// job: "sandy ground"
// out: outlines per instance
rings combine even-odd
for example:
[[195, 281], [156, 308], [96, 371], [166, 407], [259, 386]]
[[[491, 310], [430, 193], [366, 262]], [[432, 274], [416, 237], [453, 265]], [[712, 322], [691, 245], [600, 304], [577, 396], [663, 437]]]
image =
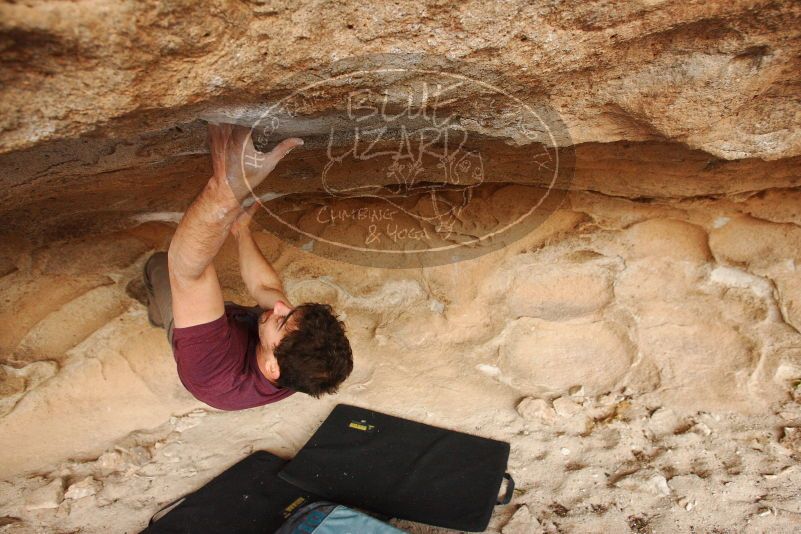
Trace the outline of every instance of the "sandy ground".
[[[175, 225], [155, 219], [128, 230], [34, 248], [23, 241], [6, 241], [0, 263], [0, 352], [0, 532], [136, 532], [162, 505], [196, 488], [253, 450], [263, 449], [291, 458], [337, 403], [344, 402], [512, 443], [509, 468], [519, 487], [511, 504], [497, 509], [488, 531], [506, 534], [544, 532], [796, 532], [801, 530], [801, 411], [798, 386], [801, 375], [801, 220], [786, 204], [798, 192], [777, 192], [748, 199], [687, 201], [682, 204], [641, 203], [578, 192], [542, 226], [514, 245], [471, 261], [425, 269], [373, 269], [330, 261], [282, 244], [268, 234], [259, 234], [260, 245], [283, 275], [291, 300], [331, 302], [347, 323], [354, 349], [355, 370], [338, 395], [317, 400], [300, 394], [274, 405], [228, 414], [200, 404], [181, 387], [163, 331], [148, 325], [145, 308], [125, 291], [152, 250], [165, 249]], [[233, 247], [229, 243], [217, 260], [227, 298], [246, 303]], [[399, 523], [413, 532], [440, 532], [424, 526]]]

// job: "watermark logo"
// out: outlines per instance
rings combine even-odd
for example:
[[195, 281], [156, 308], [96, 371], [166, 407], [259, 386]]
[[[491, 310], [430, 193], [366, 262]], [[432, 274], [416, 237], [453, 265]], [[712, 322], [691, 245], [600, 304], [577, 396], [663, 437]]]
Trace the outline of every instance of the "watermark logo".
[[[572, 143], [557, 113], [542, 101], [527, 101], [522, 96], [536, 91], [505, 80], [477, 66], [434, 58], [391, 56], [356, 58], [338, 64], [327, 78], [289, 80], [286, 86], [299, 87], [282, 98], [241, 115], [238, 121], [249, 124], [256, 149], [265, 150], [289, 136], [304, 138], [304, 146], [279, 164], [262, 184], [248, 189], [263, 213], [255, 219], [267, 229], [302, 249], [328, 257], [363, 265], [404, 268], [436, 265], [469, 259], [510, 244], [540, 225], [560, 205], [573, 174]], [[262, 164], [259, 153], [242, 157], [243, 166], [256, 168]]]

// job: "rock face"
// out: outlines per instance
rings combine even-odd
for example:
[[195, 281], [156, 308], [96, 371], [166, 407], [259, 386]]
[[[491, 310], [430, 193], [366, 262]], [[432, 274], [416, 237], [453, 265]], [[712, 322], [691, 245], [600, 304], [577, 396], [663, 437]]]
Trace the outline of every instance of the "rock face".
[[528, 319], [522, 319], [512, 324], [509, 336], [501, 349], [501, 367], [508, 370], [512, 378], [512, 383], [524, 391], [537, 391], [540, 387], [546, 391], [566, 391], [575, 386], [584, 386], [590, 395], [599, 395], [613, 390], [629, 369], [633, 360], [632, 350], [628, 344], [610, 325], [600, 322], [588, 323], [556, 324]]
[[[163, 478], [178, 494], [257, 447], [292, 455], [327, 413], [327, 406], [296, 395], [279, 411], [211, 414], [180, 385], [163, 331], [150, 326], [133, 289], [150, 252], [166, 249], [178, 221], [211, 172], [204, 120], [226, 119], [254, 127], [255, 141], [265, 151], [281, 136], [300, 135], [307, 143], [282, 160], [258, 195], [264, 204], [256, 239], [282, 276], [292, 302], [329, 302], [346, 321], [356, 356], [355, 371], [336, 399], [514, 442], [512, 460], [527, 491], [542, 483], [561, 500], [530, 490], [520, 507], [494, 517], [496, 532], [647, 529], [649, 519], [617, 504], [639, 501], [661, 529], [739, 530], [771, 520], [751, 504], [785, 502], [779, 509], [797, 509], [798, 473], [785, 465], [798, 450], [801, 316], [801, 7], [798, 2], [587, 2], [423, 3], [61, 2], [46, 1], [0, 5], [0, 452], [0, 494], [0, 523], [20, 519], [42, 527], [101, 530], [121, 513], [125, 530], [139, 530], [158, 504], [180, 496], [159, 494]], [[441, 165], [398, 157], [412, 137], [430, 126], [427, 115], [386, 118], [444, 73], [463, 76], [439, 103], [465, 141], [457, 158], [436, 153], [448, 140], [427, 144]], [[233, 244], [228, 242], [214, 263], [227, 299], [248, 302]], [[392, 126], [365, 152], [358, 152], [354, 124], [374, 125], [372, 115], [348, 115], [353, 109], [376, 111], [384, 97], [389, 104], [380, 117]], [[722, 497], [737, 514], [700, 525], [688, 514], [698, 503], [710, 511]], [[395, 253], [370, 263], [360, 248], [375, 239]], [[269, 106], [302, 95], [274, 126]], [[428, 264], [414, 256], [420, 243], [446, 251]], [[451, 255], [450, 245], [467, 243], [468, 255]], [[668, 500], [682, 503], [679, 512], [665, 512]]]
[[762, 158], [769, 159], [801, 155], [801, 134], [789, 126], [798, 120], [800, 10], [796, 2], [710, 2], [689, 6], [679, 2], [647, 2], [623, 7], [602, 2], [531, 3], [519, 1], [487, 8], [479, 1], [446, 8], [434, 2], [404, 6], [391, 4], [353, 3], [335, 6], [319, 4], [246, 4], [224, 1], [207, 4], [176, 2], [74, 4], [70, 3], [16, 4], [3, 6], [3, 131], [0, 143], [4, 151], [24, 149], [52, 139], [76, 138], [84, 133], [116, 132], [118, 137], [163, 129], [188, 120], [207, 102], [268, 100], [282, 90], [281, 80], [306, 69], [321, 77], [331, 73], [331, 63], [344, 57], [395, 52], [446, 56], [481, 63], [528, 86], [532, 94], [547, 95], [568, 123], [575, 143], [662, 140], [679, 141], [724, 159]]

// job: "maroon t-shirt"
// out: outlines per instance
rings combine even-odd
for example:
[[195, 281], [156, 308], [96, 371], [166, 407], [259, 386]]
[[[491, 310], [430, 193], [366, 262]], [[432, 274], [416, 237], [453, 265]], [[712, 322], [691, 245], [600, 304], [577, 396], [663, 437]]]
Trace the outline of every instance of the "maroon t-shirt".
[[294, 393], [291, 389], [278, 387], [267, 380], [258, 367], [256, 356], [256, 348], [258, 344], [258, 311], [226, 302], [225, 312], [220, 318], [205, 324], [173, 329], [173, 350], [179, 376], [186, 389], [199, 400], [215, 408], [226, 410], [239, 410], [263, 405], [281, 400]]

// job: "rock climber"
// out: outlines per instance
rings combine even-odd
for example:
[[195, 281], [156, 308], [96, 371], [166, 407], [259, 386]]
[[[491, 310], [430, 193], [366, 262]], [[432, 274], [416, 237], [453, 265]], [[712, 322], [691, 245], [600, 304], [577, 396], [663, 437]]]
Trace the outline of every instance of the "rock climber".
[[[282, 140], [270, 153], [257, 152], [248, 129], [240, 126], [209, 123], [209, 129], [213, 174], [204, 188], [188, 208], [176, 230], [167, 253], [159, 252], [150, 257], [144, 266], [144, 283], [148, 298], [148, 316], [152, 324], [166, 329], [182, 383], [196, 398], [213, 407], [225, 410], [245, 409], [278, 401], [298, 391], [315, 397], [335, 392], [353, 369], [351, 348], [343, 324], [334, 314], [330, 305], [311, 303], [293, 306], [287, 297], [279, 276], [261, 252], [251, 232], [250, 225], [255, 206], [244, 208], [251, 189], [257, 187], [289, 151], [304, 143], [300, 138]], [[245, 307], [224, 300], [213, 261], [229, 233], [237, 240], [241, 275], [248, 291], [258, 304], [253, 307]]]

